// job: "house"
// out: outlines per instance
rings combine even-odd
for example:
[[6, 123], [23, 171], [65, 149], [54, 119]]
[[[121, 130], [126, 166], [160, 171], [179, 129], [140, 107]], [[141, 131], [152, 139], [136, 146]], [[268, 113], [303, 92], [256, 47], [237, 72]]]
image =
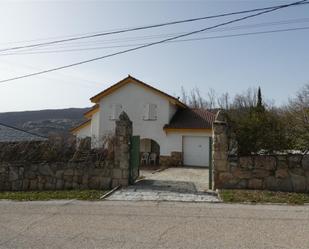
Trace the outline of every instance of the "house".
[[90, 100], [95, 104], [85, 115], [87, 121], [72, 129], [72, 133], [79, 139], [91, 136], [93, 148], [100, 146], [100, 138], [113, 132], [115, 127], [115, 121], [119, 116], [122, 111], [126, 112], [133, 124], [133, 135], [140, 135], [140, 148], [141, 154], [148, 152], [157, 155], [156, 161], [163, 165], [174, 165], [209, 166], [211, 150], [212, 124], [216, 115], [206, 110], [198, 109], [192, 109], [187, 106], [178, 99], [151, 86], [129, 75], [129, 76], [94, 96]]
[[47, 138], [30, 132], [14, 127], [1, 123], [0, 124], [0, 143], [12, 143], [17, 142], [36, 141], [43, 141], [47, 140]]

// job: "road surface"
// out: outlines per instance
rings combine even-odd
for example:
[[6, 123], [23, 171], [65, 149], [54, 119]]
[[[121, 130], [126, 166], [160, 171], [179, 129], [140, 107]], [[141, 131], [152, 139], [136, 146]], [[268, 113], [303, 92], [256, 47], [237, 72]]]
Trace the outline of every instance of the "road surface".
[[268, 248], [309, 248], [309, 206], [250, 205], [201, 203], [165, 202], [103, 201], [99, 202], [67, 201], [32, 202], [18, 202], [0, 201], [0, 248], [71, 248], [78, 249], [95, 248], [114, 249], [118, 248], [133, 249], [140, 249], [181, 248], [186, 249], [209, 248], [213, 249]]

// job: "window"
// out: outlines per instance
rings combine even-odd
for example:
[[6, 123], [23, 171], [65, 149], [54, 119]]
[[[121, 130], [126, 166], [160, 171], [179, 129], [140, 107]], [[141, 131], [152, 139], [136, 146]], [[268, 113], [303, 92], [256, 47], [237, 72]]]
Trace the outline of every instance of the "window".
[[120, 114], [122, 110], [122, 105], [118, 104], [113, 104], [111, 105], [110, 106], [110, 120], [116, 120], [118, 119]]
[[144, 114], [143, 119], [146, 120], [156, 120], [157, 118], [157, 106], [154, 104], [145, 104], [144, 107]]

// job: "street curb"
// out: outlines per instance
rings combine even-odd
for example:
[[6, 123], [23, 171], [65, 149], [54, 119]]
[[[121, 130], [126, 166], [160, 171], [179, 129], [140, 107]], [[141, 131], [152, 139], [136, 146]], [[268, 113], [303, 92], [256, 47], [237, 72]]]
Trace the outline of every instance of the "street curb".
[[100, 197], [100, 200], [102, 200], [114, 193], [114, 192], [120, 188], [120, 185], [117, 186], [103, 195]]

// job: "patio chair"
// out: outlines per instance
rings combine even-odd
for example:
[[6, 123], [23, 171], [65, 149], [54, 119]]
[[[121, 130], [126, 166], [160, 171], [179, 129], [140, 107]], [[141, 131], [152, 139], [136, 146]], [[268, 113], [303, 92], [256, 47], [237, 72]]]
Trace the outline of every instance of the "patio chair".
[[155, 153], [151, 153], [149, 157], [149, 163], [151, 164], [153, 161], [153, 165], [156, 165], [157, 154]]
[[149, 163], [149, 153], [145, 152], [142, 154], [141, 160], [141, 164], [144, 165], [148, 165]]

